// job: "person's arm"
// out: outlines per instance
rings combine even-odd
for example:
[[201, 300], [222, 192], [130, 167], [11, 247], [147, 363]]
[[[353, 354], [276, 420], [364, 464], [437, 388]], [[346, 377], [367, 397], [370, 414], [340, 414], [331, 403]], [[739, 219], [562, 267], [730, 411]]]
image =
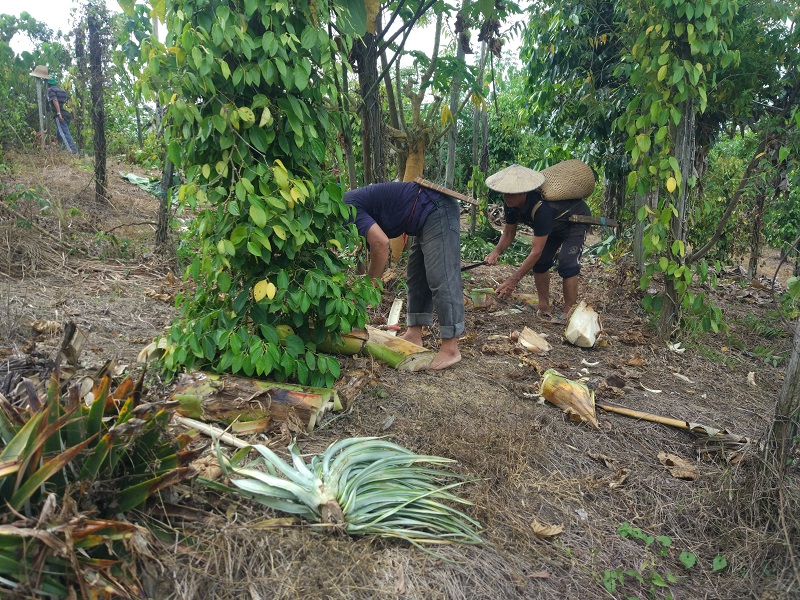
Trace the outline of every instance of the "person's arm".
[[61, 113], [60, 106], [58, 99], [55, 97], [53, 97], [52, 102], [52, 104], [55, 110], [56, 116], [57, 119], [63, 123], [64, 119]]
[[494, 250], [487, 255], [484, 260], [489, 265], [494, 265], [498, 264], [499, 257], [512, 243], [515, 237], [517, 229], [517, 224], [506, 224], [499, 240]]
[[528, 273], [538, 261], [543, 251], [548, 235], [543, 236], [534, 236], [532, 242], [532, 248], [530, 253], [518, 268], [515, 273], [504, 281], [496, 290], [496, 294], [501, 298], [505, 298], [509, 297], [524, 275]]
[[389, 238], [377, 223], [371, 226], [366, 235], [366, 240], [369, 246], [370, 260], [367, 275], [373, 279], [380, 279], [382, 275], [389, 258], [390, 249]]

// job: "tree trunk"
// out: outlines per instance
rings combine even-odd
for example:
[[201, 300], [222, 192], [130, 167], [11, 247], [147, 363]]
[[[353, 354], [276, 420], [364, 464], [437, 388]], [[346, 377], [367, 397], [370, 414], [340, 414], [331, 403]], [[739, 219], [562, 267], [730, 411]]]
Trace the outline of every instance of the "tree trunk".
[[750, 258], [748, 264], [747, 275], [749, 279], [755, 278], [757, 274], [757, 269], [762, 247], [762, 235], [765, 195], [762, 190], [758, 191], [756, 199], [756, 204], [751, 214], [750, 254]]
[[[445, 186], [454, 190], [454, 182], [455, 162], [457, 149], [458, 133], [456, 115], [458, 108], [461, 90], [461, 84], [462, 76], [459, 70], [452, 81], [449, 102], [449, 109], [453, 122], [448, 133], [447, 142], [447, 154], [445, 170]], [[459, 35], [456, 60], [460, 61], [465, 59], [466, 53], [462, 43], [462, 37]]]
[[647, 206], [651, 209], [656, 209], [658, 201], [658, 190], [650, 190], [647, 195], [643, 196], [636, 194], [635, 201], [636, 226], [634, 236], [634, 256], [638, 271], [640, 275], [644, 273], [644, 250], [643, 246], [644, 230], [646, 225], [646, 221], [638, 221], [638, 215], [639, 209], [643, 206]]
[[[689, 99], [683, 103], [681, 120], [675, 133], [675, 156], [678, 162], [681, 176], [681, 182], [674, 205], [677, 213], [672, 219], [671, 224], [672, 240], [686, 241], [686, 225], [689, 203], [689, 187], [688, 180], [692, 176], [695, 159], [695, 117], [693, 100]], [[659, 323], [659, 335], [666, 340], [670, 337], [679, 315], [679, 301], [674, 280], [670, 276], [666, 276], [661, 315]], [[667, 245], [667, 256], [671, 259], [683, 262], [683, 258], [672, 255], [671, 245]]]
[[138, 99], [137, 95], [134, 101], [135, 112], [137, 125], [137, 137], [138, 143], [140, 150], [143, 149], [143, 137], [142, 128], [141, 113]]
[[768, 446], [773, 454], [772, 464], [779, 468], [777, 476], [782, 478], [790, 457], [792, 444], [798, 442], [797, 438], [800, 428], [798, 424], [800, 420], [800, 319], [798, 319], [795, 329], [791, 358], [785, 374], [784, 382], [776, 406], [774, 419], [769, 432], [769, 439], [772, 443]]
[[619, 221], [625, 197], [626, 174], [622, 171], [616, 168], [607, 166], [605, 172], [605, 183], [603, 193], [603, 206], [604, 216]]
[[377, 42], [374, 34], [366, 33], [363, 37], [355, 42], [353, 50], [354, 61], [357, 66], [360, 94], [363, 103], [360, 108], [362, 120], [362, 154], [364, 174], [364, 185], [386, 181], [385, 158], [382, 116], [378, 88], [378, 65]]
[[76, 27], [75, 32], [75, 55], [77, 66], [77, 73], [73, 104], [74, 111], [75, 135], [76, 146], [80, 152], [84, 152], [86, 147], [84, 136], [84, 126], [85, 104], [84, 91], [88, 86], [87, 67], [85, 47], [85, 22], [81, 21]]
[[108, 200], [107, 185], [106, 143], [103, 86], [104, 82], [102, 66], [103, 52], [102, 31], [105, 25], [103, 18], [106, 13], [98, 6], [90, 5], [88, 17], [89, 55], [91, 89], [92, 119], [94, 131], [95, 196], [97, 202], [104, 202]]
[[174, 166], [168, 155], [165, 154], [165, 165], [162, 173], [158, 219], [156, 235], [156, 245], [163, 246], [167, 243], [168, 237], [169, 226], [171, 215], [170, 207], [171, 199], [171, 193], [174, 171]]

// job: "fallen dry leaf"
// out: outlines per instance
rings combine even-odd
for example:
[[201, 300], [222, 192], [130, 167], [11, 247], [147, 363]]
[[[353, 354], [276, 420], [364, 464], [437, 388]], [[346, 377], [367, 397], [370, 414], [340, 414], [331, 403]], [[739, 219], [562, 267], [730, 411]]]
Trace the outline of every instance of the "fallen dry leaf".
[[644, 366], [646, 363], [640, 354], [635, 354], [626, 361], [625, 362], [626, 365], [636, 367], [638, 368]]
[[541, 523], [535, 519], [531, 522], [531, 526], [536, 536], [543, 538], [548, 538], [553, 537], [563, 532], [565, 526], [561, 525], [547, 525]]
[[549, 572], [545, 571], [538, 571], [533, 573], [532, 573], [527, 577], [534, 579], [546, 579], [550, 577], [550, 576]]
[[44, 321], [35, 321], [31, 324], [31, 328], [34, 333], [41, 334], [47, 334], [51, 335], [55, 334], [60, 333], [62, 329], [62, 325], [55, 321], [51, 321], [48, 320]]
[[688, 461], [676, 455], [662, 451], [661, 450], [658, 455], [659, 461], [665, 466], [672, 476], [679, 479], [692, 480], [696, 480], [699, 476], [696, 466]]
[[616, 471], [614, 475], [610, 480], [608, 484], [610, 489], [614, 489], [623, 485], [627, 480], [630, 475], [631, 471], [626, 468], [621, 468]]
[[609, 469], [614, 469], [615, 467], [613, 459], [604, 454], [588, 450], [587, 455], [594, 460], [601, 462]]

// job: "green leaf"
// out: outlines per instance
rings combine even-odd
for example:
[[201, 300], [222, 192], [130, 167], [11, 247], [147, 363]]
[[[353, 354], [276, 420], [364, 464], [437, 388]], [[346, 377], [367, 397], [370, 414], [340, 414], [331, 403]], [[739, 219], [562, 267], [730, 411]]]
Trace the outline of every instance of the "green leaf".
[[712, 562], [712, 572], [717, 572], [722, 570], [726, 568], [728, 564], [727, 559], [721, 555], [716, 555]]
[[221, 292], [226, 293], [230, 289], [231, 283], [231, 279], [227, 272], [223, 271], [217, 277], [217, 284]]
[[257, 227], [262, 228], [266, 225], [267, 220], [267, 216], [265, 210], [259, 206], [252, 204], [250, 207], [249, 214], [250, 218]]
[[225, 60], [221, 59], [219, 59], [219, 63], [221, 72], [223, 76], [225, 79], [229, 79], [231, 77], [231, 73], [230, 68]]
[[176, 168], [180, 168], [182, 155], [181, 146], [177, 140], [172, 140], [167, 147], [167, 152], [170, 159], [173, 164]]
[[366, 16], [366, 8], [364, 0], [343, 0], [336, 5], [340, 7], [337, 11], [337, 27], [344, 35], [354, 35], [360, 37], [364, 35], [367, 31]]
[[697, 562], [697, 556], [695, 556], [694, 552], [690, 552], [685, 549], [678, 557], [678, 558], [686, 569], [691, 569]]
[[9, 505], [16, 510], [21, 510], [24, 503], [43, 485], [56, 473], [64, 468], [73, 460], [97, 437], [96, 433], [76, 446], [69, 449], [52, 459], [48, 461], [32, 475], [28, 477], [14, 494], [9, 501]]

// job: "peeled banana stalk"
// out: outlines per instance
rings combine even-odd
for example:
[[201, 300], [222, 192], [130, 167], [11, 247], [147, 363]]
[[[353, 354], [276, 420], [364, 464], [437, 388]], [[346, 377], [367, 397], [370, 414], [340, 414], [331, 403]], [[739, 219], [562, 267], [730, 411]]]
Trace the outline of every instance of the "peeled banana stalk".
[[540, 384], [540, 394], [549, 402], [562, 409], [571, 419], [592, 424], [596, 428], [600, 428], [595, 412], [594, 394], [585, 384], [568, 379], [553, 369], [547, 369], [543, 375]]

